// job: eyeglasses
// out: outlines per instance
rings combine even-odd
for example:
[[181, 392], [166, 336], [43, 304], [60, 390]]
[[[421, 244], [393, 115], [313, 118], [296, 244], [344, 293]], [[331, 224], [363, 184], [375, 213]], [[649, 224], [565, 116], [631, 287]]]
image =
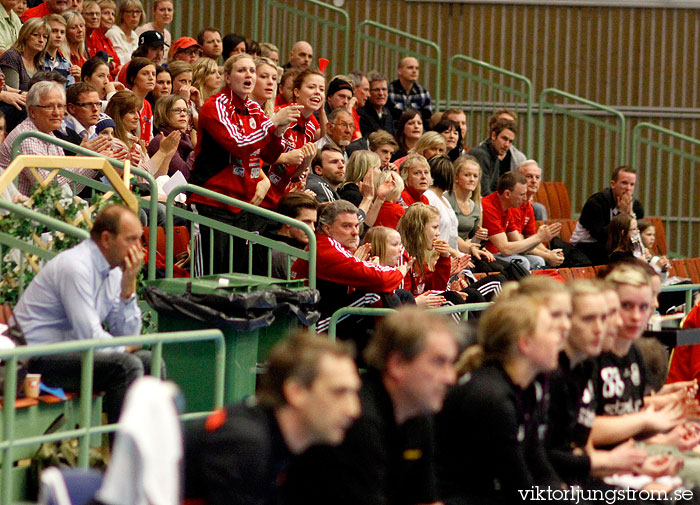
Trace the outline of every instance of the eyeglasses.
[[134, 15], [136, 14], [140, 14], [143, 12], [140, 10], [124, 10], [123, 13], [128, 14]]
[[346, 129], [354, 130], [355, 129], [355, 125], [352, 123], [337, 122], [335, 125], [341, 128]]
[[57, 104], [53, 105], [35, 105], [34, 107], [40, 108], [47, 111], [53, 111], [64, 112], [66, 108], [67, 107], [63, 104]]
[[85, 102], [83, 103], [76, 103], [75, 106], [80, 107], [95, 108], [99, 109], [101, 107], [101, 103], [99, 102]]
[[172, 110], [171, 108], [171, 113], [178, 114], [185, 114], [189, 112], [190, 111], [186, 108], [173, 108]]
[[201, 55], [201, 50], [197, 48], [189, 48], [187, 49], [181, 50], [178, 52], [184, 52], [185, 54], [192, 55], [197, 55], [197, 56]]

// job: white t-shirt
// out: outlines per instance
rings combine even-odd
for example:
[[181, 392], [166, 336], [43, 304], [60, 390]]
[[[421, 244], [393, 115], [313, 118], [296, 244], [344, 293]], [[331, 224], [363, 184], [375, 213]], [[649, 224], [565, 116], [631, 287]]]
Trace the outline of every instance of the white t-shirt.
[[424, 193], [430, 204], [438, 209], [440, 213], [439, 239], [448, 242], [449, 246], [456, 250], [458, 249], [458, 222], [456, 214], [447, 200], [443, 197], [440, 197], [430, 189]]

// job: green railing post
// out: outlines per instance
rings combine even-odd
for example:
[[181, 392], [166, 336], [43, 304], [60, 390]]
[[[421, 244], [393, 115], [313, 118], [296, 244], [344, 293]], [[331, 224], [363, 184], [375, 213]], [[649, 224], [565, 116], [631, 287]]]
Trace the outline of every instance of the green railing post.
[[[123, 162], [108, 157], [98, 153], [38, 131], [27, 131], [18, 135], [12, 145], [12, 159], [21, 154], [21, 142], [28, 138], [35, 138], [83, 156], [107, 158], [111, 165], [119, 170], [123, 170]], [[156, 244], [157, 236], [157, 183], [150, 173], [132, 166], [131, 174], [144, 178], [149, 186], [150, 200], [139, 199], [140, 205], [147, 203], [149, 210], [149, 244]], [[98, 182], [63, 169], [59, 173], [87, 186], [105, 191], [111, 187]], [[148, 266], [148, 279], [155, 279], [156, 267], [156, 247], [149, 247]]]
[[[259, 26], [260, 19], [258, 16], [254, 16], [254, 19], [252, 29], [252, 36], [253, 40], [260, 40], [257, 35], [260, 33]], [[253, 11], [255, 14], [260, 13], [260, 0], [253, 0]], [[265, 38], [264, 40], [270, 40]]]
[[[172, 278], [174, 257], [173, 248], [173, 230], [174, 214], [185, 218], [191, 221], [206, 225], [234, 236], [243, 238], [254, 244], [260, 244], [269, 248], [291, 254], [308, 261], [309, 265], [309, 275], [308, 282], [309, 288], [316, 289], [316, 238], [312, 229], [307, 225], [297, 220], [240, 200], [235, 199], [195, 185], [187, 184], [173, 188], [166, 201], [166, 255], [166, 278]], [[174, 204], [174, 199], [178, 194], [183, 192], [199, 194], [211, 199], [236, 207], [269, 220], [294, 227], [304, 231], [309, 241], [307, 251], [300, 250], [250, 231], [243, 230], [221, 222], [217, 222], [189, 211], [177, 208]], [[249, 267], [251, 265], [249, 252]]]
[[695, 198], [696, 188], [699, 182], [696, 175], [700, 161], [700, 140], [648, 122], [641, 122], [633, 128], [630, 155], [630, 164], [639, 171], [638, 182], [641, 189], [640, 195], [646, 214], [660, 217], [664, 221], [669, 249], [681, 256], [700, 256], [700, 247], [698, 236], [700, 229], [700, 206]]
[[81, 438], [79, 449], [78, 466], [82, 468], [88, 468], [89, 462], [89, 439], [91, 423], [92, 409], [93, 378], [94, 364], [94, 348], [85, 350], [82, 354], [81, 376], [80, 399], [80, 427], [86, 429], [85, 436]]
[[[388, 80], [392, 81], [393, 70], [400, 57], [410, 56], [414, 57], [420, 62], [435, 65], [434, 71], [429, 72], [422, 68], [423, 76], [432, 75], [433, 79], [431, 83], [424, 83], [425, 87], [430, 91], [435, 110], [439, 108], [441, 93], [442, 59], [440, 46], [434, 42], [371, 20], [365, 20], [358, 25], [355, 31], [355, 68], [380, 68], [379, 62], [375, 62], [361, 51], [363, 41], [373, 43], [376, 47], [383, 48], [387, 51], [393, 51], [395, 59], [385, 57], [383, 58]], [[413, 50], [400, 43], [393, 43], [376, 36], [363, 33], [366, 28], [373, 28], [385, 34], [391, 34], [411, 41], [435, 52], [435, 56], [426, 56], [427, 51]], [[391, 65], [386, 68], [386, 64]], [[387, 72], [391, 69], [391, 73]]]
[[[470, 145], [477, 145], [484, 137], [485, 121], [473, 121], [474, 110], [482, 109], [482, 113], [478, 117], [490, 115], [493, 111], [501, 107], [508, 107], [522, 110], [524, 102], [526, 131], [524, 140], [516, 140], [520, 145], [524, 145], [528, 156], [534, 156], [534, 118], [533, 111], [535, 102], [533, 86], [531, 80], [524, 76], [465, 55], [458, 54], [451, 57], [448, 63], [445, 107], [450, 108], [454, 105], [467, 110], [471, 117], [470, 126], [468, 133], [471, 137]], [[461, 81], [457, 87], [457, 98], [453, 94], [453, 83], [454, 79], [463, 79], [473, 84], [482, 86], [485, 90], [481, 97], [476, 93], [464, 93]], [[490, 79], [477, 73], [461, 70], [456, 66], [460, 61], [474, 66], [486, 73], [494, 73], [497, 77]], [[521, 85], [522, 90], [505, 84], [503, 79], [510, 79]], [[503, 100], [496, 97], [504, 96]]]
[[[76, 438], [80, 440], [78, 464], [85, 469], [89, 462], [89, 436], [116, 431], [120, 425], [92, 426], [92, 409], [93, 361], [95, 350], [100, 349], [149, 344], [160, 346], [171, 343], [212, 341], [215, 346], [215, 358], [214, 409], [223, 406], [226, 359], [224, 338], [221, 331], [212, 329], [180, 332], [159, 333], [127, 337], [119, 337], [109, 340], [79, 340], [38, 346], [23, 346], [8, 350], [0, 351], [0, 357], [5, 363], [4, 401], [2, 407], [2, 418], [3, 432], [0, 441], [0, 461], [2, 465], [0, 472], [0, 505], [10, 505], [12, 501], [14, 461], [14, 448], [40, 445], [45, 442]], [[23, 358], [65, 354], [68, 353], [82, 353], [82, 367], [78, 419], [80, 424], [79, 428], [56, 432], [48, 435], [36, 435], [15, 439], [16, 410], [14, 399], [16, 395], [18, 359]], [[179, 416], [184, 421], [200, 418], [210, 412], [194, 412]]]
[[[343, 53], [342, 68], [338, 69], [332, 60], [329, 64], [333, 71], [327, 69], [326, 74], [330, 75], [349, 72], [349, 54], [351, 33], [349, 16], [345, 10], [318, 0], [304, 0], [305, 7], [313, 7], [316, 13], [312, 13], [289, 5], [282, 1], [276, 0], [263, 0], [262, 23], [263, 21], [262, 40], [276, 40], [281, 52], [285, 49], [281, 46], [280, 35], [286, 33], [287, 50], [291, 50], [291, 45], [298, 40], [308, 40], [314, 48], [314, 58], [322, 57], [333, 51], [341, 36], [343, 36]], [[285, 14], [280, 19], [282, 28], [272, 36], [272, 24], [278, 17], [275, 11]], [[302, 26], [297, 20], [305, 22]], [[331, 33], [324, 33], [327, 28]], [[332, 18], [340, 18], [335, 22]]]
[[[537, 158], [541, 166], [548, 172], [546, 177], [551, 180], [568, 181], [572, 208], [580, 209], [588, 196], [606, 186], [610, 174], [615, 166], [624, 164], [626, 159], [626, 120], [623, 114], [615, 109], [554, 88], [546, 88], [541, 93], [539, 99], [538, 126], [537, 130], [538, 140]], [[553, 98], [574, 102], [568, 104], [554, 103]], [[560, 115], [564, 121], [562, 125], [557, 124], [557, 119]], [[545, 121], [545, 112], [553, 115]], [[616, 139], [611, 142], [610, 135], [617, 135]], [[568, 131], [571, 124], [573, 132]], [[549, 142], [544, 141], [546, 136]]]
[[13, 357], [5, 361], [5, 377], [4, 398], [6, 399], [3, 403], [3, 438], [10, 441], [10, 445], [3, 451], [2, 464], [2, 488], [0, 491], [3, 505], [11, 503], [13, 459], [13, 446], [12, 442], [14, 438], [15, 404], [14, 400], [16, 396], [17, 384], [17, 377], [18, 361], [17, 357]]

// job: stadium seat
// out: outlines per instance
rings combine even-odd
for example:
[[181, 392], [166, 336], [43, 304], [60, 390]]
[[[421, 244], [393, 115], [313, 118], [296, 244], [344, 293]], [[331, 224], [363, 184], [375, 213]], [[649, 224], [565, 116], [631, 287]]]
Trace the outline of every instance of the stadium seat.
[[685, 260], [686, 262], [686, 269], [692, 282], [696, 284], [700, 282], [700, 258], [689, 258]]
[[546, 207], [549, 219], [571, 219], [571, 206], [567, 188], [563, 182], [557, 181], [544, 181], [541, 185], [533, 200], [541, 203]]
[[684, 259], [672, 259], [671, 262], [671, 267], [669, 271], [669, 276], [676, 276], [685, 278], [689, 278], [690, 276], [686, 268], [685, 261]]
[[[175, 257], [182, 252], [186, 252], [190, 242], [190, 235], [187, 226], [177, 226], [173, 228], [173, 256]], [[165, 232], [164, 228], [159, 226], [157, 229], [157, 251], [165, 257], [166, 241]], [[149, 227], [144, 227], [143, 241], [144, 246], [148, 247], [149, 231]]]
[[559, 236], [561, 240], [568, 243], [575, 228], [578, 220], [572, 219], [550, 219], [545, 223], [549, 224], [556, 223], [556, 222], [561, 223], [562, 226], [561, 231]]
[[570, 269], [572, 275], [574, 279], [595, 279], [595, 269], [591, 266], [587, 267], [574, 267]]
[[566, 281], [572, 280], [573, 276], [570, 269], [568, 268], [558, 268], [557, 270], [560, 276]]

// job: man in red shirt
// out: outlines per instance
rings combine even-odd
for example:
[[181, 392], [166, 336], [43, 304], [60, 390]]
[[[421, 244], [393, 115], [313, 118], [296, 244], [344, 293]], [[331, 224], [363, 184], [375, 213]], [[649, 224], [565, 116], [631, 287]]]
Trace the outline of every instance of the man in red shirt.
[[[387, 297], [381, 295], [392, 295], [402, 282], [408, 270], [408, 265], [393, 267], [383, 266], [371, 261], [363, 261], [353, 256], [359, 245], [359, 228], [358, 209], [350, 201], [338, 200], [327, 205], [320, 214], [317, 238], [317, 287], [321, 296], [319, 307], [321, 318], [317, 325], [317, 332], [326, 331], [332, 314], [341, 307], [350, 306], [365, 306], [376, 305], [383, 297], [386, 302]], [[308, 278], [308, 264], [306, 260], [298, 259], [292, 267], [292, 278]], [[353, 337], [359, 333], [354, 325]], [[362, 346], [358, 341], [358, 352]]]
[[45, 0], [44, 2], [32, 8], [26, 10], [21, 17], [21, 21], [24, 22], [31, 18], [38, 17], [42, 18], [53, 13], [61, 15], [64, 12], [69, 9], [69, 0]]
[[543, 241], [549, 241], [559, 233], [561, 225], [543, 225], [532, 235], [524, 239], [518, 230], [518, 225], [508, 209], [516, 209], [524, 203], [527, 193], [527, 181], [522, 175], [509, 172], [499, 178], [496, 192], [492, 193], [481, 200], [482, 208], [482, 224], [488, 231], [489, 239], [485, 247], [499, 259], [509, 262], [519, 262], [524, 267], [531, 271], [545, 267], [545, 262], [541, 257], [528, 253]]
[[[537, 230], [535, 224], [535, 212], [532, 203], [532, 198], [538, 190], [540, 185], [542, 171], [535, 160], [527, 160], [518, 165], [518, 173], [526, 179], [527, 183], [526, 200], [517, 208], [510, 209], [511, 218], [516, 225], [517, 231], [521, 239], [529, 237], [536, 234]], [[531, 250], [530, 254], [541, 257], [545, 261], [547, 265], [554, 267], [559, 267], [564, 261], [564, 253], [562, 249], [550, 249], [541, 242]], [[549, 226], [561, 230], [561, 224], [557, 223]]]

